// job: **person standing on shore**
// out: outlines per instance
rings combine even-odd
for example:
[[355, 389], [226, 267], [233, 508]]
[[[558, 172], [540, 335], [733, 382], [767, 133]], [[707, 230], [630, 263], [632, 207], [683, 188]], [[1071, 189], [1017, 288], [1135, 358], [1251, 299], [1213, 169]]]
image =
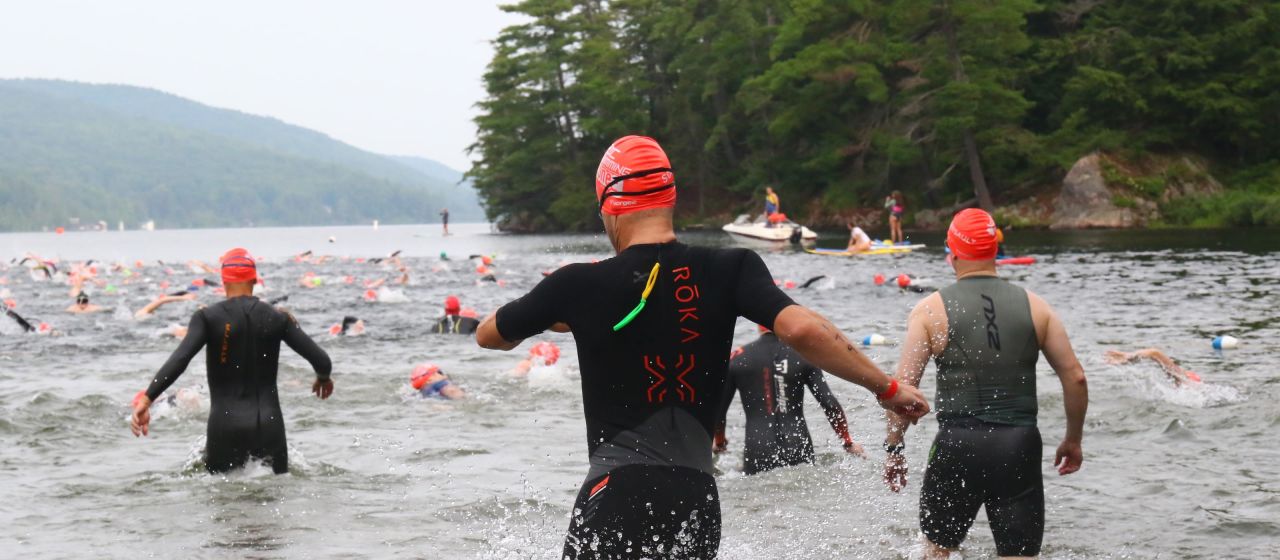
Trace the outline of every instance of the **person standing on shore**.
[[594, 180], [600, 215], [617, 256], [594, 264], [572, 264], [556, 270], [525, 295], [503, 306], [480, 325], [476, 341], [484, 348], [509, 350], [544, 330], [573, 333], [578, 351], [591, 466], [578, 496], [561, 558], [577, 560], [614, 558], [711, 559], [717, 555], [721, 530], [720, 506], [713, 472], [712, 436], [725, 380], [735, 321], [739, 315], [771, 329], [811, 364], [877, 394], [881, 405], [913, 420], [928, 412], [928, 404], [917, 390], [899, 384], [884, 374], [824, 317], [795, 303], [775, 285], [762, 259], [750, 250], [695, 247], [678, 243], [672, 226], [677, 184], [668, 158], [655, 139], [631, 135], [615, 141], [603, 155]]
[[[1033, 293], [997, 277], [995, 263], [997, 248], [995, 221], [984, 210], [967, 209], [954, 216], [947, 237], [957, 281], [922, 300], [911, 313], [896, 377], [901, 384], [917, 387], [930, 358], [937, 364], [938, 389], [936, 398], [940, 428], [931, 449], [920, 498], [920, 525], [926, 540], [926, 558], [945, 558], [963, 542], [980, 508], [985, 506], [999, 556], [1038, 556], [1045, 524], [1043, 482], [1041, 474], [1042, 443], [1037, 424], [1036, 362], [1042, 352], [1061, 381], [1067, 423], [1066, 434], [1056, 452], [1055, 464], [1060, 475], [1072, 474], [1081, 468], [1083, 427], [1088, 401], [1087, 380], [1060, 319], [1048, 303]], [[909, 420], [890, 413], [885, 447], [887, 455], [884, 477], [891, 490], [898, 492], [906, 485], [907, 465], [902, 453]]]

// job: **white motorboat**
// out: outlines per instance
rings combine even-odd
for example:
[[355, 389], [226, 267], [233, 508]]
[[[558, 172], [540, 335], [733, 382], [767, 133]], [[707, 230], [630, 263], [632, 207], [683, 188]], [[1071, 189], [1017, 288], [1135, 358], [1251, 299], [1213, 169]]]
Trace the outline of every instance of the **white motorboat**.
[[750, 215], [742, 214], [733, 223], [725, 225], [722, 229], [731, 234], [767, 241], [782, 242], [792, 241], [798, 231], [798, 239], [794, 239], [795, 242], [817, 240], [817, 234], [808, 228], [789, 220], [774, 224], [770, 224], [763, 221], [752, 221]]

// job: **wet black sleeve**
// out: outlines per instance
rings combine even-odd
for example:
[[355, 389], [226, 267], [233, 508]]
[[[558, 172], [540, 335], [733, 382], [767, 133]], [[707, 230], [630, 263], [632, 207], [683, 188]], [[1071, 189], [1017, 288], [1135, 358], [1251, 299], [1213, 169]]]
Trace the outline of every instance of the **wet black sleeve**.
[[737, 388], [735, 379], [736, 377], [731, 370], [726, 378], [721, 397], [720, 407], [716, 417], [714, 436], [714, 443], [716, 447], [727, 445], [726, 429], [727, 419], [727, 413], [733, 401]]
[[823, 372], [808, 365], [806, 385], [824, 411], [827, 418], [833, 429], [842, 440], [846, 442], [852, 441], [848, 429], [846, 415], [837, 399], [831, 391], [825, 380]]
[[330, 378], [332, 367], [331, 360], [325, 351], [309, 336], [304, 332], [293, 318], [289, 316], [285, 329], [283, 340], [288, 346], [310, 363], [316, 373], [318, 379], [325, 380]]
[[778, 314], [787, 307], [794, 304], [793, 300], [774, 284], [771, 273], [759, 255], [749, 250], [742, 250], [743, 255], [737, 278], [736, 293], [736, 302], [738, 314], [755, 323], [771, 329]]
[[197, 310], [193, 315], [189, 323], [187, 334], [153, 379], [146, 392], [148, 398], [154, 401], [184, 373], [190, 362], [207, 344], [207, 339], [203, 310]]
[[508, 342], [516, 342], [544, 332], [554, 324], [563, 320], [558, 311], [563, 309], [566, 299], [574, 296], [569, 275], [574, 265], [563, 267], [544, 279], [527, 294], [510, 302], [498, 309], [495, 315], [496, 327], [501, 337]]

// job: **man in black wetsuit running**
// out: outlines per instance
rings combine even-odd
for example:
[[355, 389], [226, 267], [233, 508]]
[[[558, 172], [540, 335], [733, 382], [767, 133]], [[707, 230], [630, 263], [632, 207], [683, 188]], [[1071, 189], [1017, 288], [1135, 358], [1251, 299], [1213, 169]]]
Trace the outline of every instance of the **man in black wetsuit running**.
[[[1065, 436], [1054, 457], [1060, 476], [1078, 471], [1083, 460], [1081, 446], [1088, 395], [1085, 374], [1074, 353], [1063, 324], [1046, 301], [1030, 292], [996, 277], [997, 238], [994, 219], [983, 210], [969, 209], [957, 214], [949, 228], [947, 241], [958, 281], [923, 299], [910, 314], [897, 375], [901, 383], [917, 387], [930, 358], [937, 364], [939, 430], [930, 451], [920, 499], [920, 522], [929, 558], [945, 558], [962, 544], [980, 508], [985, 506], [999, 557], [1027, 557], [1039, 555], [1045, 522], [1043, 482], [1041, 472], [1042, 441], [1037, 425], [1036, 362], [1042, 352], [1062, 384], [1067, 423]], [[906, 485], [907, 465], [902, 454], [907, 421], [889, 415], [885, 480], [895, 493]]]
[[760, 337], [734, 353], [729, 365], [727, 381], [718, 417], [715, 438], [715, 452], [722, 452], [728, 447], [725, 432], [726, 414], [736, 393], [741, 393], [743, 409], [747, 419], [743, 471], [749, 475], [781, 467], [814, 462], [814, 448], [803, 410], [804, 394], [806, 386], [823, 409], [833, 429], [843, 442], [844, 450], [861, 456], [865, 452], [849, 435], [846, 415], [825, 381], [822, 371], [805, 361], [797, 352], [781, 342], [775, 334], [761, 327], [763, 331]]
[[285, 427], [277, 389], [277, 378], [280, 343], [284, 342], [311, 364], [317, 375], [312, 390], [320, 399], [327, 399], [333, 392], [330, 358], [299, 326], [293, 317], [252, 295], [256, 274], [256, 264], [244, 249], [234, 249], [222, 257], [222, 276], [226, 291], [226, 300], [194, 312], [190, 322], [187, 335], [150, 384], [144, 396], [135, 401], [130, 427], [135, 435], [147, 435], [150, 418], [149, 407], [185, 370], [191, 360], [202, 348], [206, 350], [208, 385], [211, 399], [205, 455], [206, 468], [212, 473], [224, 472], [243, 466], [251, 457], [268, 462], [276, 474], [288, 472]]
[[792, 302], [774, 283], [760, 256], [748, 250], [693, 247], [677, 243], [672, 223], [676, 193], [674, 176], [665, 153], [651, 137], [627, 136], [608, 147], [596, 175], [596, 191], [605, 230], [618, 256], [593, 264], [572, 264], [558, 269], [529, 292], [485, 319], [477, 333], [477, 342], [485, 348], [512, 349], [524, 339], [544, 331], [573, 332], [578, 351], [591, 466], [575, 504], [562, 559], [650, 558], [704, 560], [716, 557], [720, 539], [720, 510], [712, 466], [712, 434], [724, 385], [735, 320], [741, 316], [772, 329], [811, 363], [882, 396], [881, 405], [914, 419], [928, 412], [928, 404], [918, 391], [895, 383], [858, 350], [827, 319]]

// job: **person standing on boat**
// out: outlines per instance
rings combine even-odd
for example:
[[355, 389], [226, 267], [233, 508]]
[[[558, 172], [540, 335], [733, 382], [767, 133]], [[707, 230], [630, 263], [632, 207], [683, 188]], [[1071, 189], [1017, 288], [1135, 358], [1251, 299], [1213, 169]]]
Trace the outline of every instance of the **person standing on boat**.
[[768, 227], [773, 227], [774, 222], [769, 218], [780, 212], [780, 200], [778, 196], [771, 186], [766, 186], [765, 189], [766, 193], [765, 200], [765, 220]]

